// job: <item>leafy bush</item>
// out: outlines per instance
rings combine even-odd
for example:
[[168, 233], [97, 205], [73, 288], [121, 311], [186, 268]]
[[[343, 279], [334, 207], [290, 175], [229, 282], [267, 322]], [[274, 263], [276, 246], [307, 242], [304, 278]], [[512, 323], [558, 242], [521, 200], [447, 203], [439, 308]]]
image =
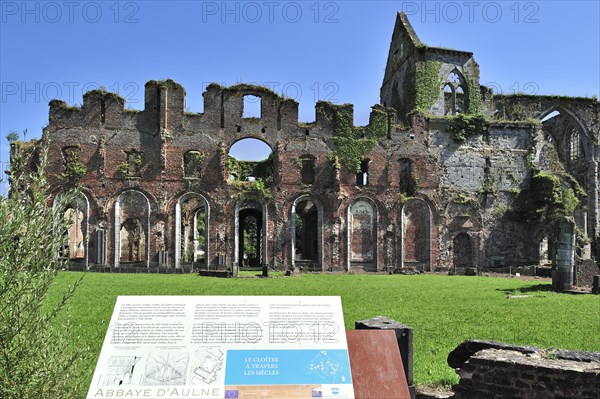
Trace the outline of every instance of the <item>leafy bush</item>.
[[[64, 249], [64, 235], [70, 223], [63, 215], [76, 192], [60, 196], [53, 207], [49, 207], [50, 199], [46, 194], [47, 185], [44, 172], [47, 161], [47, 151], [38, 148], [34, 151], [21, 152], [12, 159], [10, 172], [11, 192], [8, 198], [0, 197], [0, 311], [0, 397], [8, 399], [27, 398], [71, 398], [75, 396], [81, 381], [80, 366], [91, 351], [73, 335], [76, 330], [70, 324], [64, 308], [82, 279], [80, 278], [62, 293], [59, 300], [45, 301], [48, 291], [58, 272], [66, 266], [67, 259], [60, 254]], [[31, 157], [37, 155], [37, 167], [31, 168]]]

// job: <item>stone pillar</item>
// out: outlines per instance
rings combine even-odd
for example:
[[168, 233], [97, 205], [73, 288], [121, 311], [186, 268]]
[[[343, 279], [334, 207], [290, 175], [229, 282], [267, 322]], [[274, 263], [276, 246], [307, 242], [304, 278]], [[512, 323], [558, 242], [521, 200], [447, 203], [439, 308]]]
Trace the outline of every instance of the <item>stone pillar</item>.
[[573, 220], [568, 218], [561, 218], [558, 223], [557, 233], [557, 245], [555, 259], [556, 264], [552, 274], [552, 283], [554, 291], [566, 291], [571, 289], [573, 284], [574, 252], [575, 254], [575, 224]]
[[411, 399], [415, 398], [414, 376], [413, 357], [413, 331], [411, 327], [402, 324], [392, 319], [383, 316], [379, 316], [367, 320], [357, 321], [355, 323], [355, 330], [365, 329], [394, 330], [395, 332], [397, 341], [411, 398]]

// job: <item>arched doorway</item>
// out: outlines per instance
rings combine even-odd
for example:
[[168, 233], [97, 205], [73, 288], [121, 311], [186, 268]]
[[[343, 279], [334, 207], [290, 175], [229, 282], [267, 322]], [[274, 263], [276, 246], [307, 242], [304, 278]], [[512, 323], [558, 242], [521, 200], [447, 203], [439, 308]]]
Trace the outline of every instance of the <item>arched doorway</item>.
[[[89, 199], [82, 193], [80, 193], [69, 202], [64, 211], [63, 215], [68, 224], [65, 234], [63, 249], [63, 256], [69, 259], [70, 263], [69, 267], [78, 265], [87, 269], [89, 262], [89, 244], [88, 240], [89, 220]], [[54, 206], [61, 202], [60, 199], [64, 194], [60, 193], [56, 198], [54, 202]]]
[[239, 201], [236, 205], [235, 218], [235, 245], [234, 262], [239, 266], [243, 268], [262, 266], [268, 264], [266, 220], [267, 220], [266, 207], [262, 203], [257, 200], [249, 199]]
[[115, 266], [119, 266], [122, 264], [128, 264], [132, 266], [138, 266], [143, 265], [149, 268], [149, 239], [150, 204], [148, 199], [142, 192], [135, 190], [127, 190], [119, 195], [115, 204], [115, 221], [114, 225], [115, 235]]
[[202, 268], [208, 266], [210, 262], [208, 233], [209, 229], [209, 208], [207, 199], [198, 193], [188, 193], [180, 197], [176, 205], [175, 214], [175, 267], [178, 268], [184, 264]]
[[312, 199], [308, 196], [302, 196], [295, 200], [292, 206], [291, 218], [292, 236], [292, 266], [301, 266], [311, 271], [322, 270], [322, 211]]
[[377, 271], [377, 213], [376, 208], [372, 201], [365, 198], [355, 200], [349, 207], [348, 212], [348, 270], [354, 267], [359, 267], [366, 271]]
[[411, 199], [402, 208], [401, 218], [402, 234], [402, 255], [401, 267], [413, 267], [419, 270], [430, 271], [431, 265], [430, 266], [431, 259], [430, 255], [431, 247], [431, 215], [429, 207], [427, 203], [420, 199]]

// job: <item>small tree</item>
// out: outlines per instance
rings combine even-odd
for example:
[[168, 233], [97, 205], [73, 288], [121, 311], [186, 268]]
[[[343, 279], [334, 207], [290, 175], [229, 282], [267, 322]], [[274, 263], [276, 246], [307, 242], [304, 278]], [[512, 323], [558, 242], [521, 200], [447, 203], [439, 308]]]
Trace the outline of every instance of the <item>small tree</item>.
[[[71, 339], [74, 330], [65, 316], [65, 305], [81, 281], [72, 286], [56, 301], [48, 298], [49, 289], [59, 270], [66, 266], [67, 259], [61, 255], [69, 220], [65, 219], [64, 212], [75, 193], [60, 196], [52, 207], [46, 192], [47, 186], [44, 172], [47, 161], [47, 151], [41, 147], [28, 151], [22, 151], [11, 159], [10, 181], [11, 190], [8, 198], [0, 197], [0, 398], [76, 398], [81, 379], [77, 374], [84, 359], [90, 352], [88, 347]], [[31, 159], [36, 155], [36, 163], [32, 164]]]
[[10, 143], [17, 141], [19, 138], [18, 132], [12, 131], [8, 133], [6, 137], [7, 141]]

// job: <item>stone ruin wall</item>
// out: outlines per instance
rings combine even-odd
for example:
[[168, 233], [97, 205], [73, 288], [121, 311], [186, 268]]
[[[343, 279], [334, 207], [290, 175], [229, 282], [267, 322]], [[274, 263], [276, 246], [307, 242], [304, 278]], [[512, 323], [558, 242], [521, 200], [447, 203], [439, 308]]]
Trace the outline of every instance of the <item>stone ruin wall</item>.
[[455, 369], [460, 378], [460, 382], [452, 387], [454, 394], [451, 398], [458, 399], [494, 398], [498, 399], [509, 398], [554, 398], [587, 399], [597, 398], [600, 391], [600, 379], [597, 375], [600, 371], [600, 353], [563, 350], [544, 350], [534, 347], [513, 346], [498, 342], [473, 340], [463, 342], [448, 356], [448, 364]]
[[[49, 171], [54, 196], [76, 182], [64, 178], [73, 152], [87, 170], [79, 179], [83, 192], [75, 207], [82, 209], [81, 235], [88, 237], [84, 251], [72, 251], [79, 266], [184, 269], [196, 266], [222, 270], [241, 264], [239, 227], [242, 215], [254, 215], [262, 226], [258, 263], [284, 269], [300, 266], [319, 271], [395, 271], [400, 269], [433, 270], [539, 265], [547, 263], [549, 227], [508, 217], [519, 193], [529, 188], [534, 168], [571, 176], [585, 192], [574, 214], [580, 236], [577, 256], [586, 260], [599, 255], [600, 108], [597, 100], [550, 96], [494, 96], [491, 90], [479, 85], [479, 67], [469, 52], [424, 47], [403, 14], [399, 14], [391, 44], [379, 105], [374, 105], [368, 127], [347, 126], [354, 119], [352, 106], [317, 102], [314, 123], [298, 122], [298, 104], [261, 87], [243, 84], [225, 88], [213, 83], [204, 91], [204, 114], [185, 113], [185, 90], [172, 80], [147, 82], [143, 111], [128, 110], [120, 96], [99, 90], [88, 92], [80, 109], [55, 100], [50, 103], [50, 118], [41, 140], [49, 144]], [[266, 190], [252, 190], [246, 182], [230, 182], [228, 151], [235, 142], [250, 137], [264, 141], [272, 150], [272, 170]], [[336, 134], [349, 128], [367, 135], [380, 133], [379, 143], [364, 155], [368, 184], [359, 184], [356, 173], [332, 162]], [[458, 143], [450, 131], [453, 114], [470, 113], [477, 102], [486, 118], [485, 127]], [[243, 118], [243, 100], [246, 95], [260, 97], [261, 117]], [[196, 223], [197, 211], [206, 217], [205, 243], [200, 247], [189, 226]], [[302, 212], [310, 229], [303, 244], [295, 234], [295, 215]], [[191, 239], [204, 264], [194, 266], [184, 254]], [[422, 85], [423, 68], [436, 71], [434, 93]], [[296, 252], [301, 246], [314, 248], [300, 256]], [[545, 122], [544, 118], [555, 111], [559, 115]]]

